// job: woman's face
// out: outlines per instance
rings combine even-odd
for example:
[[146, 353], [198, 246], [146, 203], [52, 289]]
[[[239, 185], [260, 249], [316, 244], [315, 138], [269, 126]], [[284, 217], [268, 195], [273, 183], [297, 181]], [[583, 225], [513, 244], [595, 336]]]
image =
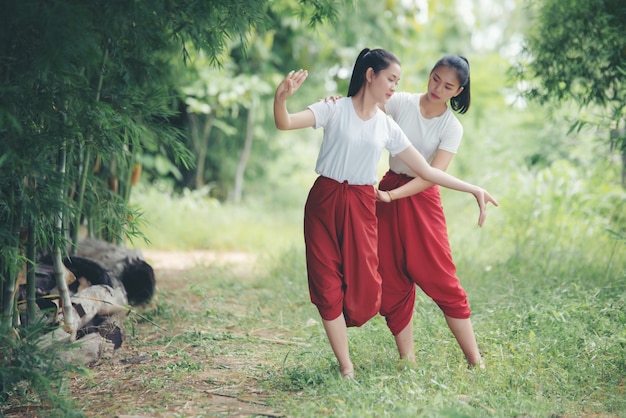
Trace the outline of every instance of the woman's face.
[[367, 71], [371, 71], [372, 77], [371, 89], [377, 103], [384, 104], [389, 100], [396, 90], [396, 87], [400, 79], [401, 73], [401, 68], [398, 63], [392, 62], [388, 67], [375, 74], [371, 68]]
[[455, 69], [445, 66], [440, 66], [432, 71], [429, 77], [427, 99], [433, 102], [439, 102], [446, 103], [451, 98], [456, 96], [462, 92], [462, 88], [460, 85]]

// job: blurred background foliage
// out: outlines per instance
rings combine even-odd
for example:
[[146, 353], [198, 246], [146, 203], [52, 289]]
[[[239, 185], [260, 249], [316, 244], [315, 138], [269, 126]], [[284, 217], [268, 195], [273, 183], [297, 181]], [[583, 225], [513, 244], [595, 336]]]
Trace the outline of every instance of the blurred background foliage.
[[[345, 94], [355, 57], [363, 47], [389, 49], [401, 59], [403, 74], [398, 90], [424, 92], [432, 65], [444, 54], [465, 54], [471, 65], [471, 109], [460, 117], [465, 137], [449, 171], [492, 192], [502, 206], [490, 209], [486, 227], [477, 230], [477, 210], [471, 197], [444, 189], [443, 196], [454, 256], [469, 286], [513, 291], [518, 280], [532, 281], [540, 289], [572, 281], [588, 287], [604, 287], [610, 296], [624, 295], [626, 279], [626, 88], [626, 4], [621, 0], [337, 0], [83, 1], [0, 0], [3, 10], [0, 27], [0, 297], [3, 339], [13, 334], [7, 330], [16, 324], [15, 290], [19, 273], [40, 253], [60, 249], [74, 252], [82, 235], [144, 248], [245, 251], [299, 259], [293, 264], [303, 269], [302, 233], [302, 208], [311, 185], [321, 131], [277, 132], [272, 119], [273, 90], [289, 70], [307, 68], [311, 76], [288, 105], [294, 111], [329, 95]], [[386, 158], [381, 159], [380, 175], [386, 170]]]
[[[550, 240], [563, 224], [579, 224], [574, 229], [595, 239], [624, 241], [624, 167], [626, 162], [624, 89], [625, 59], [623, 1], [603, 0], [593, 5], [581, 0], [477, 0], [297, 1], [121, 2], [29, 2], [4, 1], [0, 104], [0, 202], [4, 312], [9, 315], [13, 279], [22, 262], [27, 236], [41, 253], [66, 242], [75, 251], [80, 233], [97, 238], [143, 246], [219, 249], [238, 247], [268, 249], [264, 242], [239, 244], [231, 236], [238, 229], [244, 241], [266, 213], [269, 224], [299, 229], [299, 212], [314, 176], [314, 162], [321, 135], [317, 131], [278, 132], [272, 124], [273, 89], [289, 69], [307, 68], [311, 76], [289, 106], [296, 110], [329, 95], [345, 94], [354, 59], [363, 47], [391, 49], [402, 61], [404, 74], [399, 89], [415, 92], [424, 91], [430, 69], [440, 56], [450, 53], [466, 55], [471, 65], [472, 109], [460, 118], [465, 128], [463, 143], [450, 172], [491, 189], [502, 203], [483, 235], [510, 233], [497, 239], [500, 250], [515, 243]], [[475, 209], [464, 196], [446, 192], [452, 227], [467, 225]], [[201, 199], [202, 217], [191, 216], [183, 209], [161, 215], [156, 194], [166, 199]], [[207, 226], [182, 233], [180, 223], [190, 218]], [[251, 222], [235, 215], [248, 210]], [[572, 243], [562, 231], [557, 235]]]

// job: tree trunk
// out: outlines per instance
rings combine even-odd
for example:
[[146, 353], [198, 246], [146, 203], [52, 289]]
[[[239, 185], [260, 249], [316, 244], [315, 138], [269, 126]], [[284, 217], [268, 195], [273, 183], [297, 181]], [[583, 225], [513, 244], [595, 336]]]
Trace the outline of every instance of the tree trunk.
[[248, 111], [246, 126], [245, 140], [243, 149], [241, 153], [235, 176], [235, 181], [233, 193], [233, 201], [237, 203], [241, 201], [243, 193], [245, 169], [250, 156], [254, 137], [254, 110], [255, 106], [251, 105]]
[[205, 119], [202, 132], [200, 134], [197, 127], [199, 118], [195, 114], [191, 114], [190, 118], [192, 121], [192, 127], [194, 127], [193, 141], [196, 152], [197, 160], [196, 164], [195, 181], [194, 185], [196, 189], [202, 188], [205, 184], [205, 173], [206, 158], [208, 151], [209, 143], [209, 139], [215, 117], [214, 112], [205, 115]]
[[150, 265], [146, 263], [140, 251], [97, 240], [89, 239], [84, 239], [79, 242], [80, 251], [78, 255], [96, 261], [109, 271], [113, 277], [124, 287], [129, 304], [133, 306], [141, 305], [150, 301], [153, 297], [156, 286], [156, 282], [153, 269]]

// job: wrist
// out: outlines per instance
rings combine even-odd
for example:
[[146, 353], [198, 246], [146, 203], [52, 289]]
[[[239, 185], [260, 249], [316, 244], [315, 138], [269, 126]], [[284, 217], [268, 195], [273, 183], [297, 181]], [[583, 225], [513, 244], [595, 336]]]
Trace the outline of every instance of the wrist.
[[391, 191], [387, 190], [386, 192], [389, 198], [390, 203], [392, 200], [393, 202], [393, 196]]

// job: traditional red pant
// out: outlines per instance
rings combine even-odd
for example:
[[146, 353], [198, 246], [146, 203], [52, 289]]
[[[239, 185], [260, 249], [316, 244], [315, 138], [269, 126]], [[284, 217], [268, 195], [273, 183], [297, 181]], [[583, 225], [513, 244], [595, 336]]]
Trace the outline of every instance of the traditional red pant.
[[[382, 287], [383, 291], [380, 314], [386, 317], [387, 324], [394, 336], [403, 330], [412, 318], [415, 301], [415, 283], [440, 307], [447, 316], [460, 319], [469, 318], [471, 313], [466, 293], [462, 287], [456, 273], [456, 268], [452, 259], [444, 213], [440, 197], [439, 187], [435, 185], [413, 196], [388, 203], [377, 202], [377, 214], [379, 225], [379, 271], [383, 280]], [[378, 185], [380, 190], [391, 190], [408, 182], [412, 178], [388, 171]]]
[[318, 177], [309, 193], [305, 208], [304, 230], [308, 280], [311, 300], [316, 306], [323, 320], [334, 320], [343, 312], [347, 326], [361, 326], [379, 312], [381, 298], [381, 280], [378, 271], [377, 240], [377, 220], [375, 212], [375, 195], [373, 186], [358, 186], [341, 183], [325, 177]]

